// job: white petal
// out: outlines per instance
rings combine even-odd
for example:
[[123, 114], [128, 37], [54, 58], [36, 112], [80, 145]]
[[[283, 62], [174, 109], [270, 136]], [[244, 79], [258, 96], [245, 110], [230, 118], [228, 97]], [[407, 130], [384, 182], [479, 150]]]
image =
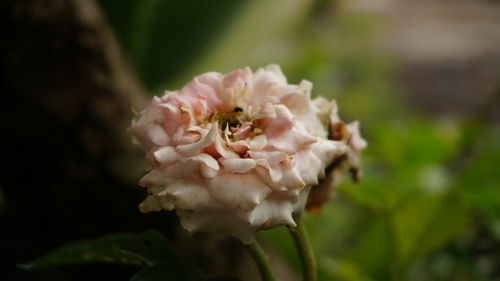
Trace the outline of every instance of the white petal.
[[215, 148], [218, 154], [219, 153], [223, 158], [228, 158], [226, 159], [233, 158], [239, 158], [239, 155], [225, 147], [224, 143], [223, 145], [222, 137], [217, 133], [217, 134], [214, 144], [215, 142]]
[[262, 134], [254, 137], [248, 141], [249, 147], [250, 145], [250, 150], [257, 151], [262, 150], [267, 144], [267, 139], [266, 135]]
[[248, 218], [251, 225], [259, 228], [260, 229], [266, 229], [271, 228], [275, 226], [282, 225], [288, 225], [294, 227], [296, 226], [292, 216], [294, 209], [293, 203], [287, 200], [278, 200], [268, 199], [258, 206], [249, 214]]
[[268, 139], [268, 144], [276, 149], [289, 153], [294, 153], [305, 146], [314, 143], [317, 139], [306, 133], [299, 132], [296, 127], [295, 127], [290, 130], [282, 134], [278, 137], [270, 139]]
[[215, 170], [219, 170], [219, 165], [218, 163], [211, 155], [203, 153], [199, 153], [201, 154], [198, 154], [189, 158], [189, 159], [201, 162], [202, 164]]
[[276, 165], [272, 166], [269, 164], [268, 160], [264, 159], [257, 159], [256, 162], [257, 165], [264, 168], [265, 174], [262, 174], [262, 169], [258, 169], [257, 171], [264, 176], [268, 176], [270, 179], [272, 183], [277, 183], [281, 180], [282, 174], [281, 166], [280, 165]]
[[179, 159], [182, 155], [178, 154], [174, 148], [170, 146], [164, 146], [155, 151], [153, 154], [155, 161], [161, 164], [167, 164], [175, 161]]
[[322, 162], [316, 154], [311, 151], [307, 150], [301, 150], [296, 155], [296, 167], [302, 179], [307, 186], [314, 185], [318, 184], [321, 173], [324, 169], [327, 163]]
[[262, 159], [267, 160], [270, 165], [277, 165], [282, 162], [285, 161], [290, 161], [290, 157], [285, 153], [280, 151], [249, 151], [248, 153], [253, 159], [257, 160]]
[[258, 177], [252, 174], [223, 174], [211, 179], [208, 186], [210, 193], [215, 198], [227, 207], [237, 210], [249, 211], [262, 202], [271, 191], [271, 189], [261, 181], [260, 181]]
[[287, 169], [282, 169], [283, 173], [282, 177], [279, 182], [279, 184], [287, 189], [301, 189], [305, 187], [305, 183], [302, 179], [300, 175], [295, 167]]
[[253, 159], [230, 158], [232, 159], [225, 159], [221, 161], [225, 171], [227, 172], [234, 173], [245, 173], [249, 171], [254, 168], [255, 168], [257, 162]]
[[219, 165], [218, 163], [211, 155], [203, 153], [199, 154], [189, 158], [192, 160], [197, 161], [201, 163], [202, 164], [200, 168], [203, 176], [207, 178], [211, 178], [217, 176], [219, 169]]
[[233, 213], [227, 212], [199, 212], [177, 211], [178, 216], [180, 217], [181, 223], [184, 229], [191, 233], [198, 232], [209, 232], [229, 235], [238, 238], [245, 244], [249, 244], [255, 239], [254, 234], [255, 231], [246, 220], [240, 218]]
[[172, 180], [172, 179], [166, 176], [159, 168], [154, 168], [156, 169], [153, 169], [149, 172], [142, 178], [140, 179], [139, 184], [140, 186], [145, 187], [164, 186], [173, 181]]
[[168, 145], [170, 139], [166, 132], [165, 131], [160, 125], [156, 124], [148, 124], [147, 129], [147, 133], [149, 138], [154, 144], [162, 146]]
[[195, 163], [189, 163], [189, 158], [180, 158], [179, 161], [163, 169], [163, 171], [167, 177], [172, 178], [180, 179], [181, 178], [195, 177], [196, 176], [200, 166]]
[[186, 155], [193, 155], [198, 153], [202, 150], [201, 149], [213, 143], [216, 137], [218, 129], [216, 125], [212, 125], [212, 126], [210, 130], [206, 136], [202, 138], [197, 142], [191, 144], [181, 145], [177, 146], [176, 148], [178, 152], [183, 154]]
[[359, 121], [356, 120], [346, 125], [349, 133], [350, 133], [349, 144], [349, 145], [355, 152], [359, 152], [367, 147], [367, 141], [361, 137], [361, 135], [359, 127]]
[[183, 180], [179, 180], [168, 185], [166, 193], [173, 198], [176, 209], [185, 210], [220, 210], [224, 208], [216, 201], [212, 197], [205, 186], [198, 182], [192, 181]]
[[144, 201], [139, 204], [139, 210], [143, 213], [148, 213], [154, 211], [159, 211], [162, 209], [158, 199], [153, 196], [148, 196]]
[[319, 139], [315, 144], [311, 145], [311, 149], [314, 154], [326, 165], [330, 164], [335, 158], [347, 152], [347, 146], [343, 142], [339, 141], [334, 141], [323, 139]]
[[229, 145], [233, 151], [240, 154], [244, 154], [249, 148], [249, 146], [246, 141], [242, 140], [238, 140], [240, 141], [233, 142], [229, 142]]
[[165, 122], [163, 122], [163, 126], [168, 134], [172, 136], [178, 129], [180, 125], [181, 127], [182, 121], [181, 115], [179, 109], [172, 105], [167, 103], [159, 104], [159, 108], [161, 108], [165, 115]]

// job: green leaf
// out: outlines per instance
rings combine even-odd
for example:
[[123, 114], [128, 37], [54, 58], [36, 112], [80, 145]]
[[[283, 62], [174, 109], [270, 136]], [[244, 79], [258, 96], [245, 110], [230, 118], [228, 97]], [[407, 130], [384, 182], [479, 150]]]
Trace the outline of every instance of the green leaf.
[[394, 249], [391, 237], [389, 220], [387, 215], [383, 214], [379, 215], [371, 215], [356, 238], [353, 242], [353, 246], [354, 246], [348, 254], [347, 260], [355, 261], [357, 265], [361, 267], [366, 274], [368, 274], [377, 280], [388, 280], [390, 276], [391, 266], [393, 263], [394, 257], [393, 253]]
[[373, 279], [367, 274], [363, 270], [363, 269], [353, 262], [347, 261], [338, 261], [331, 258], [326, 258], [319, 261], [319, 275], [318, 273], [319, 280], [333, 280], [356, 281], [372, 281]]
[[461, 187], [461, 191], [464, 197], [473, 207], [484, 215], [493, 217], [500, 218], [500, 198], [499, 194], [500, 186], [498, 172], [500, 153], [500, 131], [496, 130], [481, 135], [476, 150], [470, 158], [461, 161], [466, 161], [467, 169], [460, 173], [458, 183]]
[[156, 264], [158, 265], [149, 266], [144, 268], [138, 272], [132, 277], [131, 281], [188, 281], [201, 280], [198, 276], [192, 272], [184, 268], [177, 265], [169, 264]]
[[420, 257], [443, 245], [465, 228], [468, 223], [468, 208], [454, 192], [446, 195], [437, 195], [423, 194], [417, 195], [410, 200], [394, 213], [392, 224], [398, 257], [403, 264]]
[[82, 241], [67, 245], [53, 251], [30, 263], [19, 265], [22, 268], [27, 270], [73, 264], [102, 263], [107, 263], [138, 266], [145, 265], [151, 265], [160, 262], [172, 262], [174, 255], [169, 242], [161, 233], [154, 231], [147, 231], [141, 234], [127, 233], [115, 234], [102, 237], [91, 240]]

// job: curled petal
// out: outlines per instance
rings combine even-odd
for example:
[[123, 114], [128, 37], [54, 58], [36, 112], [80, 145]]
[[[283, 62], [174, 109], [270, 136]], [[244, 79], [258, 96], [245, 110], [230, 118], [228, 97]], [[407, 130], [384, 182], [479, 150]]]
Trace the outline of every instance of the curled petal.
[[289, 153], [293, 153], [301, 149], [305, 146], [309, 145], [317, 141], [317, 138], [311, 136], [311, 135], [301, 132], [295, 127], [290, 130], [284, 133], [278, 138], [268, 139], [268, 145], [278, 150], [283, 151]]
[[176, 209], [196, 211], [213, 210], [220, 210], [224, 209], [222, 205], [215, 201], [209, 193], [206, 187], [200, 183], [192, 180], [180, 180], [169, 184], [166, 190], [166, 194], [174, 199]]
[[179, 153], [186, 155], [192, 155], [200, 152], [203, 148], [208, 146], [214, 142], [217, 136], [217, 130], [218, 132], [217, 126], [212, 126], [208, 134], [197, 142], [191, 144], [181, 145], [177, 146], [176, 149]]
[[262, 159], [269, 163], [270, 165], [275, 166], [281, 163], [282, 162], [287, 161], [287, 162], [291, 161], [290, 157], [286, 153], [279, 151], [250, 151], [247, 153], [251, 156], [250, 157], [256, 160]]
[[156, 162], [160, 164], [166, 164], [171, 163], [181, 158], [181, 155], [177, 153], [175, 149], [173, 147], [169, 146], [165, 146], [160, 148], [153, 153], [153, 156]]
[[252, 126], [251, 122], [245, 122], [241, 127], [236, 130], [233, 131], [233, 136], [236, 141], [244, 139], [251, 133], [252, 129], [251, 124]]
[[158, 168], [154, 168], [156, 169], [153, 169], [140, 179], [139, 184], [140, 186], [145, 187], [165, 186], [166, 185], [172, 181], [170, 178], [168, 178], [162, 170]]
[[[158, 211], [162, 210], [162, 206], [160, 204], [159, 200], [153, 196], [148, 196], [144, 201], [139, 204], [139, 208], [142, 213], [148, 213], [154, 211]], [[172, 206], [173, 208], [173, 203]]]
[[227, 172], [234, 173], [246, 173], [252, 169], [256, 167], [256, 161], [253, 159], [245, 158], [247, 159], [236, 158], [233, 158], [229, 159], [225, 159], [221, 161], [225, 171]]
[[187, 158], [181, 158], [179, 161], [163, 169], [165, 176], [171, 179], [194, 178], [197, 176], [200, 169], [199, 165], [195, 165], [197, 164], [192, 162], [194, 161], [188, 161], [191, 159]]
[[248, 151], [249, 147], [250, 148], [247, 142], [242, 140], [238, 140], [240, 141], [233, 142], [229, 142], [228, 145], [234, 152], [241, 155]]
[[307, 186], [315, 185], [319, 183], [319, 176], [320, 178], [325, 166], [324, 162], [314, 153], [310, 151], [304, 151], [297, 152], [296, 157], [297, 169], [300, 174], [302, 179]]
[[198, 232], [209, 232], [230, 235], [239, 239], [245, 244], [249, 244], [256, 239], [253, 234], [255, 230], [247, 221], [232, 213], [225, 211], [201, 212], [196, 212], [180, 210], [177, 210], [177, 213], [180, 218], [183, 228], [191, 233]]
[[211, 155], [203, 153], [201, 153], [189, 158], [192, 160], [197, 161], [198, 161], [202, 164], [201, 167], [201, 171], [203, 176], [207, 178], [215, 177], [218, 173], [219, 169], [219, 165], [218, 163]]
[[348, 144], [352, 149], [354, 152], [358, 152], [366, 148], [367, 146], [367, 142], [361, 136], [361, 134], [359, 128], [359, 121], [354, 121], [346, 125], [348, 131], [350, 135], [349, 139]]
[[238, 87], [243, 87], [248, 86], [249, 78], [250, 78], [252, 73], [251, 72], [250, 68], [246, 67], [246, 68], [236, 70], [228, 74], [224, 75], [223, 80], [222, 78], [222, 83], [225, 88]]
[[263, 149], [267, 144], [267, 139], [266, 135], [259, 135], [254, 137], [248, 141], [249, 149], [253, 151], [259, 151]]
[[217, 136], [214, 143], [215, 145], [215, 149], [218, 154], [224, 158], [239, 158], [239, 155], [228, 148], [223, 143], [222, 138], [218, 132], [217, 131]]
[[203, 153], [201, 153], [189, 158], [192, 160], [200, 161], [202, 163], [206, 166], [215, 170], [219, 170], [219, 165], [215, 159], [210, 155]]
[[[214, 89], [214, 91], [217, 95], [220, 101], [220, 104], [214, 102], [214, 104], [219, 111], [229, 111], [233, 108], [231, 103], [233, 94], [233, 89], [224, 87], [222, 83], [222, 79], [223, 75], [219, 73], [213, 72], [209, 72], [198, 76], [199, 81], [209, 86]], [[207, 100], [210, 107], [210, 99]]]
[[268, 121], [265, 127], [264, 132], [268, 138], [276, 138], [286, 132], [292, 129], [294, 125], [293, 117], [290, 111], [283, 105], [275, 105], [276, 114], [276, 118], [272, 119], [267, 119]]
[[277, 165], [271, 166], [267, 160], [265, 159], [258, 159], [257, 158], [256, 163], [259, 167], [260, 168], [256, 170], [263, 178], [263, 180], [266, 180], [268, 176], [271, 181], [267, 181], [271, 186], [276, 187], [275, 183], [277, 183], [281, 180], [282, 176], [282, 174], [281, 165]]
[[169, 141], [169, 137], [161, 126], [156, 124], [149, 124], [147, 127], [147, 133], [150, 140], [156, 145], [162, 146], [167, 145], [168, 145]]
[[163, 110], [165, 116], [165, 119], [169, 121], [163, 123], [163, 126], [166, 132], [171, 136], [178, 130], [179, 126], [181, 126], [182, 122], [181, 114], [179, 109], [173, 105], [168, 103], [164, 103], [158, 106]]
[[281, 178], [279, 182], [280, 185], [287, 188], [288, 189], [301, 189], [305, 187], [305, 182], [303, 181], [301, 176], [295, 168], [290, 168], [286, 169], [282, 169], [283, 173]]
[[257, 225], [264, 229], [271, 228], [280, 225], [287, 225], [293, 227], [297, 226], [292, 217], [293, 209], [293, 203], [288, 200], [276, 200], [270, 199], [265, 201], [250, 212], [248, 216], [249, 222], [253, 225]]
[[210, 179], [208, 187], [211, 194], [220, 202], [226, 206], [238, 210], [250, 211], [262, 202], [271, 191], [267, 186], [254, 175], [250, 174], [222, 174], [217, 177]]

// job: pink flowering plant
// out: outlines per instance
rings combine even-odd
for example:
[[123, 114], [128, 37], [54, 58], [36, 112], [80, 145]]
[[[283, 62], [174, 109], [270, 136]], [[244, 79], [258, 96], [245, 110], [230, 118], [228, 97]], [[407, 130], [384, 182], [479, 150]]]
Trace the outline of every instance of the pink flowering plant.
[[[164, 210], [176, 212], [184, 229], [190, 233], [203, 232], [222, 234], [237, 238], [246, 245], [259, 267], [263, 281], [276, 280], [267, 257], [255, 239], [256, 231], [282, 226], [288, 227], [295, 241], [303, 266], [304, 280], [316, 280], [315, 263], [305, 230], [301, 222], [301, 214], [307, 209], [316, 214], [330, 195], [330, 191], [340, 178], [343, 164], [348, 165], [354, 180], [358, 181], [360, 170], [360, 151], [366, 147], [366, 142], [360, 135], [358, 121], [346, 124], [339, 118], [337, 104], [322, 97], [311, 98], [312, 83], [303, 79], [298, 85], [289, 84], [278, 65], [269, 65], [254, 71], [247, 67], [225, 74], [210, 72], [197, 76], [179, 90], [166, 92], [162, 97], [154, 97], [149, 105], [134, 118], [130, 130], [134, 140], [143, 147], [151, 169], [140, 179], [139, 184], [147, 190], [147, 196], [139, 206], [140, 212], [147, 213]], [[151, 250], [144, 241], [158, 237], [159, 233], [149, 232], [135, 237], [138, 242], [135, 248], [114, 247], [110, 256], [118, 256], [123, 261], [145, 263], [149, 268], [162, 257], [148, 255]], [[69, 252], [76, 250], [83, 256], [89, 244], [81, 244]], [[50, 255], [30, 265], [39, 266], [50, 262]], [[96, 241], [99, 245], [108, 243], [110, 238]], [[191, 280], [185, 276], [178, 280]]]
[[338, 118], [336, 102], [319, 97], [311, 100], [312, 83], [304, 80], [297, 85], [289, 84], [278, 65], [269, 65], [254, 72], [247, 67], [225, 74], [210, 72], [197, 76], [179, 91], [167, 91], [163, 97], [154, 97], [150, 105], [134, 120], [131, 130], [135, 138], [146, 149], [146, 157], [153, 168], [138, 183], [148, 190], [148, 196], [139, 206], [142, 212], [165, 210], [176, 210], [182, 225], [189, 232], [214, 232], [236, 237], [246, 244], [255, 244], [255, 231], [284, 225], [295, 229], [307, 202], [311, 188], [319, 187], [325, 176], [325, 169], [337, 160], [345, 158], [357, 177], [359, 166], [359, 151], [367, 145], [360, 136], [357, 122], [346, 125]]

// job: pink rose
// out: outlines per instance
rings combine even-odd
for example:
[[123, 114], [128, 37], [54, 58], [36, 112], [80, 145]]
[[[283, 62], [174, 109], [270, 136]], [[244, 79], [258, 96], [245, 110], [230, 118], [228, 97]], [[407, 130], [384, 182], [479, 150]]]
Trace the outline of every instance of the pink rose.
[[180, 90], [168, 92], [161, 98], [154, 97], [151, 103], [133, 123], [131, 130], [135, 138], [145, 147], [152, 170], [139, 181], [140, 185], [146, 187], [149, 195], [139, 206], [142, 212], [165, 210], [176, 210], [184, 228], [190, 232], [214, 232], [226, 234], [236, 237], [247, 243], [252, 241], [256, 230], [270, 228], [281, 225], [295, 226], [292, 214], [302, 212], [311, 186], [317, 185], [324, 176], [325, 167], [353, 148], [363, 146], [353, 133], [352, 139], [328, 139], [330, 116], [336, 109], [336, 105], [321, 98], [311, 100], [310, 95], [312, 84], [306, 80], [297, 85], [289, 84], [278, 65], [270, 65], [253, 73], [250, 68], [239, 69], [225, 75], [213, 71], [196, 77]]

